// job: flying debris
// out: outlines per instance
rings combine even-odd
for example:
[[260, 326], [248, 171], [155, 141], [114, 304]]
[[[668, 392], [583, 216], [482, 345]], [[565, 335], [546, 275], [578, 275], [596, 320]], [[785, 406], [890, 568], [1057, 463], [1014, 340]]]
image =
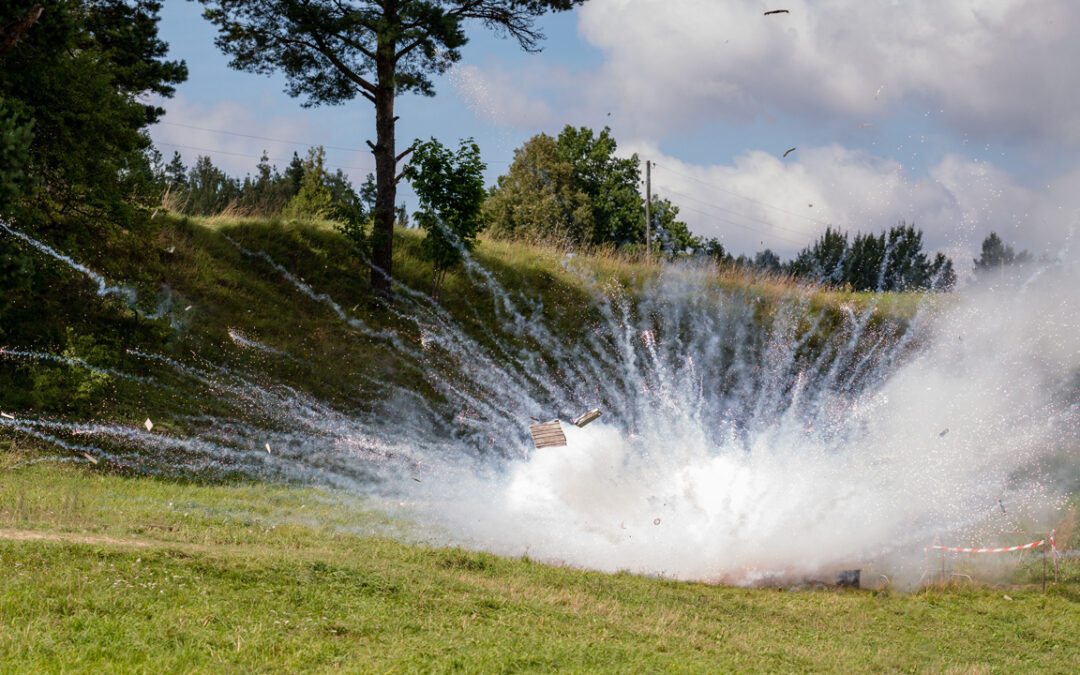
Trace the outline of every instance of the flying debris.
[[412, 480], [418, 483], [420, 483], [422, 482], [421, 479], [414, 477], [412, 477]]
[[574, 419], [572, 423], [579, 427], [583, 427], [593, 421], [600, 417], [602, 413], [599, 409], [592, 409], [587, 412]]
[[655, 518], [653, 522], [654, 526], [659, 526], [661, 523], [661, 519], [659, 518]]
[[786, 9], [781, 9], [779, 10], [775, 10], [765, 11], [764, 14], [765, 16], [777, 14], [786, 14], [790, 11]]
[[875, 126], [875, 122], [864, 122], [859, 125], [863, 128], [866, 128]]
[[4, 417], [5, 418], [14, 420], [15, 419], [14, 415], [4, 412], [0, 412], [0, 417]]
[[1005, 508], [1001, 500], [999, 498], [998, 500], [998, 504], [1000, 508], [1003, 515], [1007, 515], [1006, 509]]
[[556, 419], [546, 423], [529, 425], [529, 429], [533, 439], [535, 447], [539, 449], [546, 447], [559, 447], [567, 445], [565, 435], [562, 429], [560, 420]]
[[272, 454], [270, 445], [268, 442], [265, 444], [265, 448], [268, 454]]
[[98, 460], [89, 454], [85, 452], [81, 454], [89, 461], [96, 465], [98, 464]]
[[147, 418], [144, 423], [143, 425], [146, 429], [148, 432], [153, 430], [154, 425], [152, 422], [149, 418]]
[[792, 152], [796, 150], [796, 147], [793, 147], [784, 152], [783, 157], [785, 158]]
[[939, 437], [945, 437], [949, 432], [949, 428], [946, 428], [939, 433]]

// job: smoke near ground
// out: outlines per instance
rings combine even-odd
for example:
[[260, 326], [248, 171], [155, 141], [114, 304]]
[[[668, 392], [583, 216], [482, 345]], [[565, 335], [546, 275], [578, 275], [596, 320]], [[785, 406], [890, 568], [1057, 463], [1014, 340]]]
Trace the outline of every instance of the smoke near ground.
[[[469, 259], [463, 273], [486, 290], [497, 319], [485, 325], [448, 314], [417, 291], [399, 286], [396, 314], [414, 333], [370, 329], [263, 252], [245, 249], [246, 258], [335, 309], [342, 322], [422, 376], [433, 395], [387, 385], [385, 401], [371, 409], [346, 411], [284, 385], [206, 363], [183, 363], [162, 355], [134, 351], [131, 356], [154, 365], [158, 376], [134, 380], [142, 387], [203, 387], [237, 413], [189, 417], [192, 435], [182, 438], [126, 425], [28, 417], [0, 418], [0, 426], [36, 436], [70, 452], [69, 461], [108, 461], [153, 473], [225, 469], [254, 477], [329, 486], [367, 497], [370, 504], [411, 522], [409, 537], [441, 545], [447, 543], [580, 567], [740, 584], [785, 582], [860, 566], [899, 580], [918, 581], [926, 544], [983, 544], [1009, 530], [1050, 527], [1065, 496], [1080, 486], [1080, 271], [1070, 258], [985, 279], [957, 293], [927, 296], [908, 323], [876, 310], [886, 297], [843, 306], [821, 302], [810, 289], [791, 288], [777, 298], [719, 285], [711, 271], [691, 265], [669, 266], [637, 296], [610, 287], [594, 288], [584, 338], [570, 340], [546, 324], [538, 300], [508, 293], [484, 267]], [[569, 419], [595, 406], [602, 418], [581, 429], [565, 424], [568, 446], [534, 450], [527, 430], [532, 417]], [[268, 358], [295, 358], [234, 331], [235, 349], [264, 351]], [[109, 282], [55, 251], [49, 254], [106, 289]], [[7, 348], [0, 359], [56, 359], [55, 355]], [[567, 271], [587, 275], [568, 255]]]

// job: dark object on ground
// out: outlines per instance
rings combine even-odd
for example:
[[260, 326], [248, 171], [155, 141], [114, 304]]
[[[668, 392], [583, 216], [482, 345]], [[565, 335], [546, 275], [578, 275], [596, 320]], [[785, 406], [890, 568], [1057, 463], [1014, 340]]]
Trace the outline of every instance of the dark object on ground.
[[860, 588], [860, 579], [861, 569], [854, 569], [852, 570], [842, 570], [837, 573], [836, 578], [836, 585], [840, 587], [847, 587], [856, 589]]

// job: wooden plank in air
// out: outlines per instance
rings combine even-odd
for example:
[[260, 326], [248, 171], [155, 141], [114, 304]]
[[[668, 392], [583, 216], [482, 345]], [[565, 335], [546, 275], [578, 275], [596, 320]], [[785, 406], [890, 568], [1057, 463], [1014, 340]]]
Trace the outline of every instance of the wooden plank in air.
[[559, 420], [553, 420], [546, 423], [530, 425], [529, 429], [534, 441], [535, 448], [567, 446], [567, 443]]

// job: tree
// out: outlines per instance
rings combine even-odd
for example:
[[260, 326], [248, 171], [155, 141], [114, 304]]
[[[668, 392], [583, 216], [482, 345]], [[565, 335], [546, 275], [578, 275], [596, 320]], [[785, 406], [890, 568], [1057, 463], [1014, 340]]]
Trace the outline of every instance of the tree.
[[307, 157], [303, 163], [304, 172], [299, 189], [282, 212], [284, 216], [290, 218], [325, 219], [334, 215], [334, 201], [330, 189], [327, 185], [327, 173], [324, 166], [325, 158], [325, 151], [322, 145], [309, 149]]
[[882, 287], [886, 245], [884, 232], [877, 236], [871, 233], [864, 234], [858, 233], [852, 241], [845, 263], [843, 280], [857, 291], [870, 291], [877, 290]]
[[427, 142], [414, 144], [414, 154], [404, 171], [418, 197], [421, 209], [416, 215], [417, 222], [426, 232], [422, 245], [424, 256], [433, 263], [432, 298], [436, 301], [441, 300], [443, 282], [446, 271], [460, 262], [464, 251], [471, 250], [482, 224], [482, 209], [484, 198], [483, 172], [486, 167], [481, 158], [478, 146], [470, 139], [461, 142], [459, 149], [455, 154], [433, 138]]
[[593, 214], [589, 202], [589, 197], [580, 186], [574, 185], [572, 164], [558, 154], [556, 138], [539, 133], [517, 149], [507, 174], [500, 176], [485, 202], [485, 218], [490, 224], [490, 231], [493, 236], [503, 238], [527, 237], [534, 240], [575, 244], [581, 244], [591, 239], [593, 227]]
[[[156, 0], [56, 0], [44, 4], [35, 24], [20, 33], [12, 48], [0, 52], [0, 95], [9, 111], [31, 126], [34, 137], [27, 166], [35, 184], [35, 193], [18, 201], [21, 209], [42, 212], [68, 212], [93, 213], [99, 208], [119, 217], [126, 213], [132, 199], [146, 204], [157, 196], [146, 183], [144, 151], [151, 146], [144, 128], [158, 120], [165, 110], [144, 100], [149, 93], [167, 97], [174, 93], [174, 85], [186, 79], [187, 71], [183, 62], [164, 61], [168, 46], [157, 37], [157, 24], [161, 3]], [[0, 9], [0, 22], [6, 34], [12, 20], [23, 21], [35, 7], [29, 2], [16, 0]]]
[[771, 249], [767, 248], [756, 254], [752, 263], [754, 268], [762, 272], [773, 274], [781, 272], [782, 268], [781, 262], [778, 256]]
[[30, 183], [30, 177], [27, 171], [31, 156], [30, 147], [33, 136], [31, 123], [24, 122], [9, 109], [2, 98], [0, 98], [0, 218], [7, 216], [8, 205], [21, 196]]
[[659, 245], [659, 249], [669, 257], [673, 258], [685, 253], [692, 253], [703, 245], [702, 239], [691, 234], [686, 223], [678, 219], [679, 208], [667, 199], [660, 199], [654, 195], [651, 214], [652, 219], [651, 228], [652, 240]]
[[[585, 127], [577, 128], [567, 125], [555, 140], [544, 134], [536, 135], [515, 152], [515, 158], [507, 174], [499, 178], [486, 203], [485, 210], [494, 236], [505, 237], [526, 236], [535, 239], [561, 241], [575, 245], [611, 244], [618, 246], [643, 243], [645, 238], [644, 201], [638, 190], [641, 163], [636, 155], [626, 158], [616, 157], [617, 144], [607, 127], [597, 134]], [[654, 221], [676, 245], [693, 245], [695, 241], [676, 219], [677, 209], [665, 200], [659, 203]]]
[[391, 297], [392, 251], [396, 186], [401, 177], [396, 166], [409, 152], [396, 153], [394, 101], [399, 93], [435, 94], [429, 74], [443, 72], [460, 59], [460, 49], [467, 41], [463, 24], [472, 19], [515, 38], [525, 51], [536, 51], [542, 36], [534, 26], [534, 19], [549, 11], [564, 11], [585, 0], [199, 0], [208, 7], [205, 16], [219, 28], [218, 47], [232, 57], [231, 66], [259, 74], [281, 70], [288, 80], [287, 93], [305, 99], [304, 105], [339, 104], [361, 95], [375, 106], [376, 141], [369, 144], [375, 157], [377, 191], [372, 238], [372, 289], [386, 297]]
[[925, 254], [922, 249], [922, 231], [915, 229], [914, 225], [907, 225], [903, 220], [898, 225], [890, 228], [887, 235], [886, 252], [881, 290], [902, 291], [926, 288], [928, 283], [928, 271], [929, 265]]
[[848, 238], [846, 234], [827, 226], [825, 233], [811, 246], [804, 248], [788, 266], [791, 273], [802, 278], [812, 279], [820, 283], [840, 283], [844, 280], [845, 264], [848, 252]]
[[981, 247], [981, 254], [979, 258], [974, 260], [975, 269], [977, 273], [1003, 269], [1005, 266], [1028, 262], [1031, 256], [1027, 251], [1021, 251], [1018, 255], [1012, 246], [1005, 244], [995, 232], [991, 232], [983, 241]]

